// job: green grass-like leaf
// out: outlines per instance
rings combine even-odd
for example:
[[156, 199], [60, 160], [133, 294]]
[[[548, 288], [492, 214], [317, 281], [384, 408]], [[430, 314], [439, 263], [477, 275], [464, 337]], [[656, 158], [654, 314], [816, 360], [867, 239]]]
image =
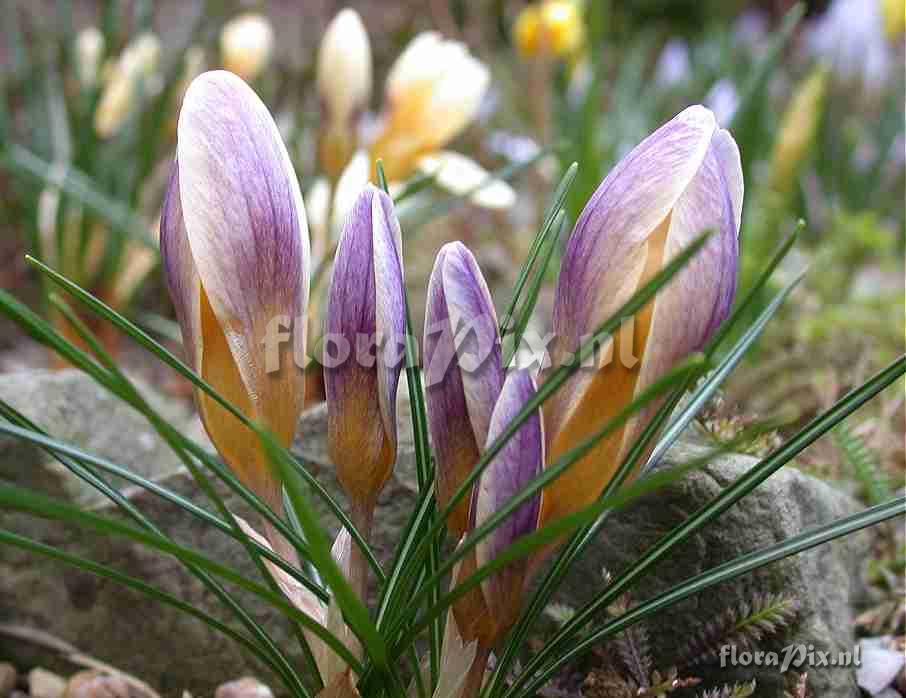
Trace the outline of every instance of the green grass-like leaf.
[[522, 690], [521, 695], [531, 695], [552, 677], [559, 668], [579, 658], [607, 638], [639, 621], [713, 586], [730, 580], [787, 557], [801, 553], [817, 546], [893, 518], [906, 514], [906, 497], [899, 497], [891, 501], [813, 529], [766, 548], [737, 558], [694, 577], [662, 594], [636, 606], [630, 611], [612, 620], [576, 642], [563, 652]]
[[506, 695], [508, 697], [517, 695], [516, 691], [528, 682], [533, 673], [562, 648], [567, 640], [579, 632], [602, 610], [631, 588], [633, 584], [659, 561], [663, 559], [678, 545], [702, 527], [719, 516], [774, 473], [788, 463], [799, 453], [895, 381], [906, 372], [906, 356], [902, 356], [870, 380], [844, 397], [828, 410], [814, 419], [778, 449], [758, 463], [717, 496], [660, 539], [637, 561], [612, 581], [601, 595], [578, 612], [530, 661]]

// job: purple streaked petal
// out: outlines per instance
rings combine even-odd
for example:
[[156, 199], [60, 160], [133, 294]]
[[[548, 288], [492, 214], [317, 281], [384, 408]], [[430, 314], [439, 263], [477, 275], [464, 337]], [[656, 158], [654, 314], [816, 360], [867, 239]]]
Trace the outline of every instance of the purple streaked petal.
[[[475, 464], [486, 441], [491, 413], [499, 395], [503, 380], [495, 313], [488, 289], [473, 255], [462, 243], [454, 242], [443, 246], [437, 256], [428, 287], [424, 340], [428, 423], [437, 462], [437, 498], [442, 505], [446, 504]], [[450, 517], [447, 524], [456, 535], [463, 535], [468, 525], [469, 498], [463, 498]]]
[[405, 304], [399, 227], [389, 198], [370, 184], [357, 198], [350, 211], [339, 242], [327, 301], [325, 335], [331, 342], [340, 341], [351, 349], [345, 360], [325, 361], [324, 378], [328, 409], [328, 443], [342, 483], [348, 492], [362, 500], [375, 496], [390, 472], [396, 453], [397, 438], [395, 406], [405, 333]]
[[693, 106], [683, 111], [644, 140], [616, 165], [587, 203], [568, 241], [558, 284], [554, 312], [554, 329], [569, 351], [574, 351], [581, 337], [590, 333], [627, 299], [632, 291], [623, 285], [628, 265], [648, 236], [669, 213], [700, 167], [716, 127], [713, 114], [702, 106]]
[[299, 186], [287, 152], [270, 113], [251, 88], [238, 77], [225, 71], [210, 71], [196, 78], [186, 92], [179, 120], [177, 149], [181, 203], [189, 242], [201, 282], [229, 342], [232, 353], [250, 394], [265, 405], [264, 365], [259, 346], [268, 323], [274, 316], [300, 317], [305, 310], [308, 296], [309, 264], [308, 230]]
[[[544, 464], [544, 442], [543, 425], [540, 410], [536, 410], [520, 427], [490, 464], [481, 477], [473, 505], [474, 525], [479, 526], [503, 507], [540, 473]], [[539, 491], [519, 507], [499, 526], [476, 546], [476, 563], [480, 568], [517, 540], [535, 530], [538, 524], [541, 497]], [[525, 370], [516, 370], [508, 375], [492, 415], [488, 436], [488, 445], [497, 439], [507, 428], [536, 390], [531, 374]], [[512, 607], [513, 599], [521, 597], [525, 563], [513, 563], [481, 583], [490, 608]]]
[[378, 372], [378, 393], [385, 430], [391, 438], [395, 449], [397, 438], [396, 415], [396, 399], [400, 373], [402, 368], [407, 330], [405, 285], [401, 248], [401, 231], [392, 200], [386, 193], [371, 187], [373, 191], [371, 207], [374, 234], [373, 241], [373, 258], [376, 300], [376, 330], [378, 346], [382, 347], [382, 355], [377, 362]]
[[197, 373], [201, 374], [201, 367], [200, 286], [199, 276], [191, 252], [183, 218], [180, 196], [178, 163], [174, 161], [162, 207], [160, 223], [160, 249], [164, 275], [182, 333], [187, 363]]
[[[479, 456], [480, 447], [472, 430], [460, 371], [456, 359], [455, 347], [449, 321], [449, 310], [445, 294], [443, 278], [444, 261], [450, 245], [445, 245], [439, 252], [428, 284], [423, 342], [425, 374], [425, 395], [428, 426], [436, 462], [436, 498], [441, 506], [445, 506]], [[463, 498], [446, 522], [454, 535], [463, 536], [468, 525], [469, 498]]]
[[492, 411], [500, 393], [504, 379], [496, 314], [487, 284], [472, 253], [460, 242], [451, 243], [443, 262], [443, 280], [451, 330], [454, 340], [470, 421], [477, 441], [480, 445], [486, 441]]
[[711, 142], [711, 148], [724, 175], [733, 208], [734, 221], [737, 238], [741, 226], [744, 191], [744, 185], [740, 152], [738, 146], [730, 133], [725, 129], [718, 129]]
[[[716, 128], [713, 113], [701, 106], [689, 107], [644, 140], [617, 164], [587, 203], [569, 239], [560, 272], [554, 306], [553, 325], [556, 341], [552, 354], [553, 365], [559, 365], [576, 352], [581, 344], [635, 292], [644, 269], [647, 251], [646, 240], [666, 219], [700, 168]], [[546, 412], [550, 437], [557, 432], [593, 377], [593, 371], [580, 371], [562, 387], [549, 403]]]
[[[665, 264], [703, 232], [709, 229], [715, 231], [704, 247], [657, 296], [638, 381], [635, 388], [636, 394], [650, 385], [689, 354], [702, 348], [729, 314], [736, 292], [738, 257], [738, 204], [733, 200], [738, 196], [741, 202], [742, 175], [738, 158], [726, 157], [728, 153], [738, 152], [728, 133], [718, 132], [699, 171], [674, 208], [665, 249]], [[647, 419], [636, 420], [636, 427], [641, 427]], [[647, 409], [649, 414], [656, 410], [656, 405]], [[627, 432], [627, 444], [634, 435]]]

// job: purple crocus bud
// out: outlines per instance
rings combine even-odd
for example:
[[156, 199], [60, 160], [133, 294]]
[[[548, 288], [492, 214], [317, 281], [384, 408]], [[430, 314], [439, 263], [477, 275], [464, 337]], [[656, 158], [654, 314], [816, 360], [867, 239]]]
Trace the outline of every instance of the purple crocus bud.
[[[436, 460], [436, 495], [440, 505], [445, 506], [477, 463], [487, 438], [491, 415], [503, 382], [503, 374], [496, 316], [488, 288], [472, 253], [459, 241], [443, 246], [436, 259], [428, 287], [424, 339], [427, 417]], [[447, 523], [450, 530], [458, 539], [468, 527], [470, 497], [464, 497], [452, 511]]]
[[[247, 416], [270, 429], [284, 446], [290, 445], [303, 404], [303, 375], [293, 362], [293, 350], [304, 352], [305, 322], [300, 320], [307, 306], [310, 270], [308, 230], [299, 186], [287, 152], [269, 111], [249, 86], [233, 73], [215, 70], [196, 77], [186, 92], [178, 124], [176, 157], [164, 203], [161, 220], [161, 250], [164, 272], [181, 328], [190, 367]], [[255, 434], [200, 390], [195, 396], [204, 426], [221, 456], [246, 484], [276, 510], [282, 509], [280, 490]]]
[[[554, 366], [567, 362], [606, 319], [702, 232], [714, 231], [704, 247], [659, 293], [656, 298], [623, 324], [590, 368], [581, 368], [545, 405], [549, 464], [597, 431], [637, 395], [691, 353], [702, 348], [728, 314], [735, 296], [743, 186], [739, 150], [731, 135], [718, 127], [713, 114], [701, 105], [688, 108], [643, 141], [618, 163], [587, 203], [567, 244], [555, 297], [553, 328], [557, 341], [552, 354]], [[656, 409], [656, 403], [597, 443], [595, 448], [543, 491], [541, 520], [543, 524], [588, 505], [597, 498]]]
[[[518, 494], [540, 473], [544, 465], [544, 429], [540, 408], [529, 416], [494, 458], [481, 476], [473, 504], [474, 526], [480, 526]], [[498, 633], [502, 636], [518, 619], [524, 589], [527, 579], [527, 559], [522, 559], [511, 563], [483, 581], [481, 587], [489, 608], [493, 610]], [[540, 490], [522, 504], [499, 526], [476, 546], [476, 562], [478, 569], [495, 558], [520, 538], [535, 531], [538, 525], [541, 495]], [[526, 370], [515, 370], [508, 375], [492, 414], [487, 441], [488, 446], [499, 438], [537, 390], [530, 372]]]
[[358, 197], [350, 211], [338, 245], [328, 297], [323, 349], [324, 375], [328, 414], [328, 451], [336, 467], [339, 481], [353, 502], [370, 511], [380, 490], [390, 475], [397, 453], [396, 395], [405, 350], [406, 314], [399, 224], [390, 197], [369, 184]]
[[[472, 499], [470, 529], [480, 526], [504, 507], [540, 473], [543, 467], [545, 448], [542, 416], [539, 408], [529, 416], [489, 464], [482, 474]], [[481, 585], [468, 591], [454, 603], [453, 612], [459, 633], [465, 642], [477, 641], [479, 655], [493, 648], [518, 619], [525, 587], [529, 574], [529, 560], [521, 559], [509, 564], [482, 581]], [[541, 494], [535, 493], [465, 555], [453, 571], [454, 586], [462, 582], [522, 537], [535, 531], [538, 526]], [[498, 440], [537, 389], [528, 370], [514, 370], [506, 378], [490, 419], [486, 446]]]

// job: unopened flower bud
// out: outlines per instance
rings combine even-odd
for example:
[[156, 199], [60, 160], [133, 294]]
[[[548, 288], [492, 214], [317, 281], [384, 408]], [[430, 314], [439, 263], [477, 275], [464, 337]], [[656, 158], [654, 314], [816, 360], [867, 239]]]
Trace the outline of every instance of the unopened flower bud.
[[224, 25], [220, 38], [221, 55], [224, 68], [238, 75], [247, 82], [251, 82], [260, 75], [269, 62], [273, 50], [274, 40], [273, 28], [265, 16], [255, 13], [244, 13], [232, 19]]

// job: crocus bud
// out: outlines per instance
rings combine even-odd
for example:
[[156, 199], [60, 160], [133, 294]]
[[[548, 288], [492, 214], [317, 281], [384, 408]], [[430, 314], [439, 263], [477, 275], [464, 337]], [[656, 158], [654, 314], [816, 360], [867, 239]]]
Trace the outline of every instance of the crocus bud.
[[[700, 234], [713, 231], [703, 249], [647, 305], [617, 331], [592, 368], [582, 368], [554, 394], [545, 409], [549, 464], [597, 431], [637, 395], [692, 352], [701, 349], [728, 314], [735, 295], [738, 251], [737, 241], [743, 198], [743, 182], [738, 147], [729, 132], [718, 128], [713, 114], [702, 106], [689, 107], [640, 143], [616, 165], [588, 202], [568, 240], [556, 291], [552, 327], [557, 341], [551, 355], [554, 367], [569, 362], [584, 341], [647, 281]], [[542, 516], [543, 524], [595, 501], [660, 403], [656, 403], [636, 415], [629, 424], [612, 432], [543, 491]]]
[[[477, 463], [486, 441], [492, 412], [504, 380], [496, 316], [488, 288], [473, 255], [461, 242], [445, 244], [438, 253], [428, 287], [424, 339], [427, 417], [436, 460], [436, 498], [444, 507]], [[447, 521], [449, 531], [459, 539], [468, 528], [470, 496], [466, 496], [455, 506]]]
[[828, 72], [826, 68], [818, 67], [797, 88], [789, 105], [783, 116], [775, 143], [770, 163], [770, 180], [771, 188], [782, 193], [789, 191], [814, 143], [823, 112], [824, 101], [828, 80]]
[[474, 205], [491, 210], [505, 210], [510, 208], [516, 203], [516, 193], [508, 183], [501, 179], [495, 178], [480, 165], [469, 157], [453, 151], [442, 151], [424, 156], [417, 165], [423, 173], [433, 175], [437, 185], [458, 196], [469, 195], [469, 199]]
[[137, 37], [125, 48], [114, 66], [101, 95], [94, 117], [95, 131], [103, 138], [110, 137], [118, 131], [135, 105], [136, 98], [140, 90], [152, 91], [158, 86], [155, 79], [160, 56], [160, 43], [157, 37], [148, 32]]
[[323, 122], [319, 145], [319, 155], [322, 167], [328, 177], [336, 178], [344, 168], [356, 147], [356, 121], [367, 105], [371, 95], [372, 79], [372, 59], [368, 34], [357, 12], [347, 8], [338, 13], [326, 30], [319, 49], [317, 68], [317, 84], [323, 112]]
[[233, 18], [223, 26], [220, 37], [221, 58], [225, 69], [235, 73], [249, 83], [257, 78], [267, 65], [272, 53], [274, 42], [273, 28], [265, 16], [255, 13], [244, 13]]
[[[462, 696], [476, 696], [480, 690], [489, 653], [501, 640], [518, 619], [529, 572], [528, 561], [524, 558], [514, 561], [493, 573], [453, 602], [452, 612], [460, 635], [466, 643], [475, 642], [477, 649], [474, 660], [466, 678]], [[523, 423], [484, 471], [472, 502], [471, 528], [480, 526], [505, 506], [541, 472], [544, 461], [544, 433], [540, 409], [536, 409]], [[462, 558], [453, 571], [454, 588], [520, 539], [536, 530], [539, 520], [540, 494], [536, 492]], [[517, 369], [508, 375], [492, 414], [488, 435], [488, 445], [500, 438], [526, 403], [536, 392], [530, 372]]]
[[514, 27], [514, 38], [518, 50], [524, 57], [550, 56], [561, 57], [573, 55], [582, 47], [584, 40], [584, 29], [581, 9], [577, 0], [546, 0], [538, 4], [527, 5], [519, 14]]
[[323, 350], [324, 378], [328, 416], [328, 451], [336, 467], [338, 479], [350, 498], [362, 509], [372, 508], [378, 493], [390, 475], [397, 453], [396, 397], [403, 356], [406, 327], [405, 299], [399, 225], [389, 196], [370, 185], [359, 196], [349, 214], [338, 245], [328, 296]]
[[[544, 431], [540, 408], [536, 409], [524, 422], [494, 458], [481, 476], [473, 506], [474, 527], [480, 526], [505, 506], [541, 473], [544, 463]], [[481, 589], [489, 608], [493, 610], [496, 634], [489, 646], [493, 646], [518, 620], [524, 591], [527, 581], [527, 560], [523, 558], [512, 562], [482, 581]], [[476, 546], [476, 561], [478, 569], [497, 557], [522, 537], [535, 531], [538, 526], [541, 495], [537, 491]], [[536, 391], [531, 373], [525, 370], [515, 370], [508, 375], [491, 416], [487, 442], [488, 447], [501, 436]]]
[[462, 43], [445, 40], [435, 32], [424, 32], [413, 39], [391, 68], [386, 84], [385, 105], [382, 127], [372, 147], [372, 160], [382, 159], [388, 180], [405, 179], [413, 170], [422, 155], [441, 148], [462, 131], [475, 117], [491, 78], [486, 66], [471, 55]]
[[[176, 312], [189, 365], [246, 416], [268, 428], [283, 446], [291, 443], [303, 402], [302, 372], [293, 364], [293, 350], [304, 355], [305, 324], [301, 317], [307, 306], [309, 277], [309, 241], [303, 201], [290, 159], [271, 115], [256, 94], [236, 74], [212, 70], [195, 79], [187, 91], [178, 123], [176, 157], [162, 213], [161, 250], [164, 272]], [[282, 507], [281, 491], [257, 436], [205, 393], [196, 390], [196, 399], [206, 431], [224, 460], [250, 488], [278, 512]]]
[[89, 26], [80, 31], [75, 40], [75, 49], [76, 69], [79, 81], [83, 89], [92, 89], [97, 86], [101, 62], [104, 53], [105, 43], [103, 35], [97, 27]]

